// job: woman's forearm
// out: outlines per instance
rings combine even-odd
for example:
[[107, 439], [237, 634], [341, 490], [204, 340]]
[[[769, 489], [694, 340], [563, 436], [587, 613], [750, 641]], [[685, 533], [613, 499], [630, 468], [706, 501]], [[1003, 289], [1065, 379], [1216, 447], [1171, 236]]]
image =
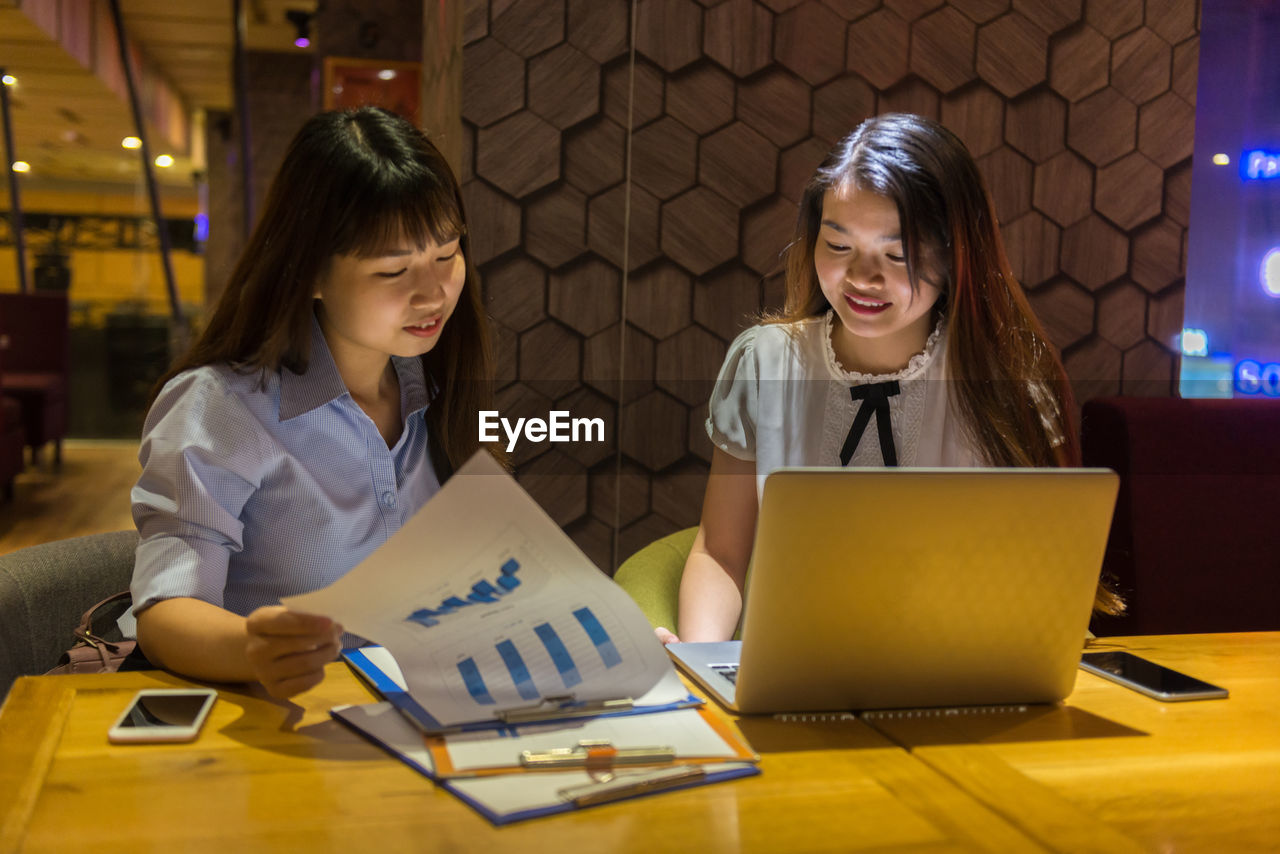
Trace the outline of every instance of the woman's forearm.
[[194, 598], [181, 597], [159, 601], [138, 615], [137, 632], [139, 644], [150, 662], [173, 672], [199, 679], [224, 682], [252, 681], [257, 678], [246, 656], [248, 636], [246, 619], [217, 606]]
[[733, 571], [725, 567], [710, 554], [700, 549], [691, 552], [683, 573], [679, 594], [679, 636], [682, 641], [721, 641], [730, 639], [736, 630], [742, 607], [742, 583], [735, 579]]

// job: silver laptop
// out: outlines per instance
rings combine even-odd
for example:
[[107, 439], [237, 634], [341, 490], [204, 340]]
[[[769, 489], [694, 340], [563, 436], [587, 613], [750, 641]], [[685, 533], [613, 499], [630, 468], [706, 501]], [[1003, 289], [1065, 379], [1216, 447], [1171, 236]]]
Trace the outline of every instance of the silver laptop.
[[748, 578], [740, 642], [671, 644], [666, 648], [679, 665], [726, 706], [743, 714], [1056, 702], [1071, 693], [1086, 633], [1118, 488], [1118, 475], [1107, 469], [783, 469], [766, 478]]

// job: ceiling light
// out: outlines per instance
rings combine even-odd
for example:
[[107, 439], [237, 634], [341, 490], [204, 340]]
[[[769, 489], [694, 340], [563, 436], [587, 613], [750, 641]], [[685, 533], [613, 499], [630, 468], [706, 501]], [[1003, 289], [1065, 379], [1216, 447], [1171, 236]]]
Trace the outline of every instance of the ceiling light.
[[395, 79], [397, 75], [396, 71], [389, 69], [383, 69], [377, 72], [377, 76], [380, 80], [387, 81]]
[[16, 86], [18, 83], [18, 78], [9, 74], [5, 74], [0, 80], [4, 85], [11, 86]]
[[167, 154], [161, 154], [155, 158], [154, 162], [157, 167], [166, 168], [171, 167], [174, 162], [174, 158]]
[[20, 173], [26, 173], [31, 170], [30, 163], [19, 160], [12, 163], [12, 171]]
[[1229, 155], [1222, 153], [1213, 154], [1212, 162], [1216, 165], [1223, 166], [1229, 165], [1231, 161]]
[[142, 142], [139, 137], [131, 136], [126, 136], [121, 142], [122, 147], [126, 149], [137, 149], [142, 146]]
[[294, 25], [296, 31], [295, 46], [299, 48], [306, 48], [310, 46], [310, 33], [311, 13], [304, 10], [292, 9], [285, 12], [286, 19]]

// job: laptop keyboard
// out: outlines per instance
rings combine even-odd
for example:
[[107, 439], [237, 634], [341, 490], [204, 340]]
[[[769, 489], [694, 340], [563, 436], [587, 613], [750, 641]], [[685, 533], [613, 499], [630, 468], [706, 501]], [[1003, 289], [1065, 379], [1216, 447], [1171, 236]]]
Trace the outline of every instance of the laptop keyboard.
[[736, 684], [736, 680], [739, 668], [738, 664], [722, 664], [720, 665], [711, 665], [711, 669], [719, 673], [731, 683]]

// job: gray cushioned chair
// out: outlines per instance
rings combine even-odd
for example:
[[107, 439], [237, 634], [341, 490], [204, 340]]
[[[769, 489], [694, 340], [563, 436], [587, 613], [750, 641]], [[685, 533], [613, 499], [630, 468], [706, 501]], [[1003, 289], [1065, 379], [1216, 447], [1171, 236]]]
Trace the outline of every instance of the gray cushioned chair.
[[56, 665], [61, 654], [75, 642], [73, 631], [85, 611], [98, 602], [129, 587], [138, 537], [136, 531], [129, 530], [77, 537], [25, 548], [0, 556], [0, 697], [4, 696], [17, 676], [42, 674]]

